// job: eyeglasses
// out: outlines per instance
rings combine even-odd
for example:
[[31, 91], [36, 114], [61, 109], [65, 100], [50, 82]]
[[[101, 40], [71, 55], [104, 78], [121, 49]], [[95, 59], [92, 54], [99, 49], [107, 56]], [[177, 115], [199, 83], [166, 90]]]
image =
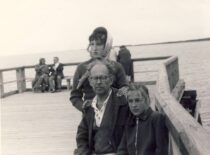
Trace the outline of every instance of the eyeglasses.
[[89, 79], [94, 82], [98, 81], [99, 80], [103, 82], [104, 82], [110, 77], [103, 75], [105, 76], [90, 76]]

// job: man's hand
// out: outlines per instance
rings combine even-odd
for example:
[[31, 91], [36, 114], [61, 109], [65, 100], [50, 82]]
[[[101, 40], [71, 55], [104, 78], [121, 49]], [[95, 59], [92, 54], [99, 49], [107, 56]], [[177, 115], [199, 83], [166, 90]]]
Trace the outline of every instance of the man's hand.
[[92, 102], [92, 100], [85, 100], [82, 106], [82, 109], [86, 109], [86, 108], [91, 106]]
[[118, 90], [117, 96], [123, 96], [121, 95], [127, 96], [128, 87], [126, 86], [123, 87]]

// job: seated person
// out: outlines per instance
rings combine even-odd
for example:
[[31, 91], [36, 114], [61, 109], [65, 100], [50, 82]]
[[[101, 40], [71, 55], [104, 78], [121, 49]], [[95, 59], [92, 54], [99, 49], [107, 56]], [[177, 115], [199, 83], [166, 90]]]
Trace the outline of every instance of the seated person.
[[164, 115], [156, 111], [153, 111], [149, 106], [150, 102], [148, 90], [145, 86], [141, 85], [139, 85], [131, 84], [128, 89], [127, 99], [129, 104], [129, 106], [131, 113], [127, 121], [124, 134], [120, 145], [118, 149], [118, 151], [117, 155], [168, 155], [168, 133], [167, 129], [165, 125], [165, 119]]
[[32, 87], [33, 91], [39, 91], [39, 90], [43, 92], [48, 89], [49, 79], [49, 70], [48, 65], [45, 64], [45, 58], [40, 58], [39, 62], [40, 63], [35, 66], [35, 71], [36, 73], [35, 78], [32, 83]]
[[93, 66], [90, 70], [89, 82], [93, 89], [96, 95], [91, 102], [91, 106], [85, 107], [82, 119], [78, 127], [76, 139], [77, 144], [77, 148], [75, 151], [75, 155], [89, 155], [104, 154], [115, 155], [119, 144], [121, 140], [123, 133], [126, 120], [129, 111], [128, 104], [124, 95], [118, 96], [117, 94], [118, 90], [111, 87], [113, 80], [113, 76], [112, 65], [103, 63], [104, 62], [99, 62]]
[[89, 38], [89, 42], [88, 51], [90, 54], [91, 59], [78, 65], [73, 78], [73, 87], [71, 92], [70, 99], [71, 103], [79, 110], [82, 111], [82, 107], [88, 102], [94, 98], [95, 94], [88, 80], [89, 73], [89, 69], [91, 65], [99, 61], [110, 61], [115, 69], [114, 73], [114, 77], [112, 86], [115, 88], [120, 89], [119, 94], [121, 93], [122, 94], [126, 92], [126, 86], [128, 85], [128, 81], [126, 80], [126, 76], [124, 70], [121, 65], [117, 62], [109, 60], [106, 60], [107, 55], [109, 52], [112, 46], [112, 39], [110, 35], [105, 28], [101, 27], [97, 27], [90, 36]]
[[50, 67], [50, 71], [49, 76], [50, 74], [49, 81], [49, 91], [54, 92], [56, 91], [57, 88], [57, 91], [61, 91], [62, 78], [64, 78], [63, 69], [63, 64], [59, 62], [59, 58], [58, 57], [54, 57], [53, 60], [54, 64]]

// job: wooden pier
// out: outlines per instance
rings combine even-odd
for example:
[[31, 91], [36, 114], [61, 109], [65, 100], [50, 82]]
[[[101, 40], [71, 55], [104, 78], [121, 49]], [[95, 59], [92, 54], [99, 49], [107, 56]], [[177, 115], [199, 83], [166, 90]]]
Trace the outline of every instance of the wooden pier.
[[[72, 154], [76, 146], [75, 141], [75, 137], [77, 126], [81, 118], [81, 113], [76, 110], [71, 104], [69, 100], [69, 91], [65, 91], [57, 93], [32, 93], [25, 83], [26, 81], [25, 73], [24, 69], [29, 68], [33, 68], [33, 66], [26, 66], [28, 67], [15, 68], [17, 77], [17, 90], [7, 93], [4, 92], [3, 81], [2, 70], [0, 73], [1, 91], [1, 97], [6, 97], [1, 100], [1, 120], [2, 124], [1, 147], [2, 155], [33, 155], [37, 154], [42, 155], [67, 155]], [[156, 81], [142, 81], [149, 86], [152, 93], [152, 101], [155, 108], [166, 114], [167, 118], [166, 126], [169, 130], [170, 140], [170, 155], [208, 155], [210, 152], [210, 134], [179, 104], [179, 100], [182, 95], [184, 88], [184, 82], [179, 78], [178, 57], [162, 57], [158, 58], [138, 59], [133, 60], [134, 63], [140, 61], [146, 61], [161, 60], [162, 62], [157, 72], [158, 75]], [[143, 82], [136, 79], [136, 75], [133, 75], [134, 82]], [[135, 70], [134, 66], [134, 73], [136, 74]], [[67, 67], [70, 64], [66, 64]]]
[[72, 153], [76, 146], [75, 138], [77, 127], [81, 118], [81, 113], [72, 106], [69, 101], [69, 92], [67, 91], [57, 93], [36, 93], [28, 92], [21, 94], [16, 94], [2, 100], [1, 105], [1, 114], [2, 126], [1, 130], [2, 138], [1, 136], [2, 148], [1, 146], [2, 155], [68, 155]]

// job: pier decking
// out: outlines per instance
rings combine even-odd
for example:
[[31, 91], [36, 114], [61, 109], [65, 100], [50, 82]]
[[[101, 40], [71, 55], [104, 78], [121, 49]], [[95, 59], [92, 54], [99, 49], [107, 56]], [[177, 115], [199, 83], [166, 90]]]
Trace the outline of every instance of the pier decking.
[[26, 92], [22, 94], [17, 94], [1, 100], [2, 109], [1, 110], [1, 115], [2, 125], [1, 130], [2, 138], [2, 146], [1, 150], [3, 155], [71, 155], [76, 146], [75, 136], [76, 134], [77, 126], [81, 118], [81, 113], [72, 106], [69, 101], [69, 92], [67, 91], [57, 93], [38, 93]]

